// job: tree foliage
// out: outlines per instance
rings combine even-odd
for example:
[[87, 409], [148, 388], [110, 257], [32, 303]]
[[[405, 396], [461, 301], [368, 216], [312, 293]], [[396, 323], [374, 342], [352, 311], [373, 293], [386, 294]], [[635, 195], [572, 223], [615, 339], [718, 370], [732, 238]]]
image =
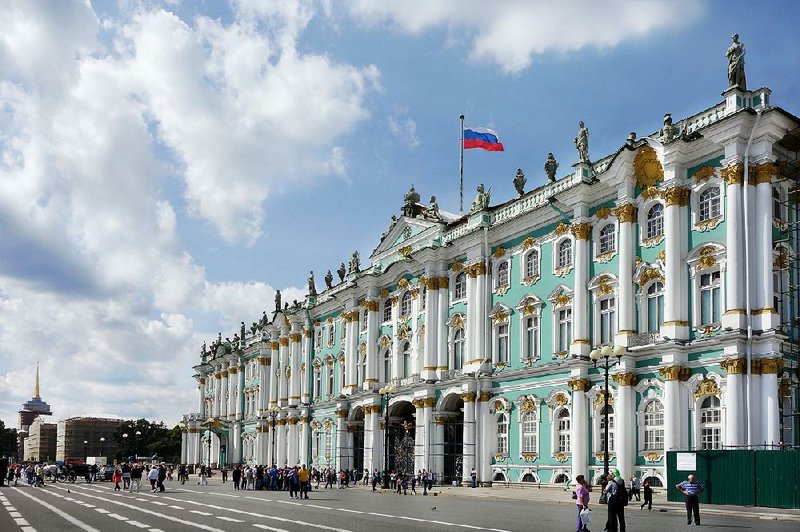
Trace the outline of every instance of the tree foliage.
[[4, 422], [0, 419], [0, 457], [16, 457], [17, 451], [17, 428], [6, 428]]
[[117, 428], [114, 434], [113, 438], [117, 445], [117, 459], [124, 460], [134, 456], [143, 457], [151, 457], [155, 456], [169, 463], [176, 463], [180, 461], [181, 441], [181, 429], [177, 425], [170, 429], [162, 422], [152, 422], [144, 419], [128, 420]]

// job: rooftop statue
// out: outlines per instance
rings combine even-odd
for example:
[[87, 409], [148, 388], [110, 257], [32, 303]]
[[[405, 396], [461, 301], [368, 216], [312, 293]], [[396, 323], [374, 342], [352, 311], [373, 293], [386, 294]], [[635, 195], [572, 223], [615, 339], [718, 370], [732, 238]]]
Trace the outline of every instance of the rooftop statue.
[[579, 121], [579, 132], [574, 141], [579, 157], [580, 162], [585, 163], [590, 163], [589, 154], [589, 130], [585, 126], [583, 121]]
[[471, 209], [470, 213], [481, 211], [487, 209], [489, 204], [491, 193], [491, 189], [485, 190], [483, 184], [479, 184], [477, 188], [477, 194], [473, 200]]
[[358, 251], [354, 251], [351, 258], [349, 265], [349, 273], [358, 273], [360, 270], [360, 259]]
[[260, 322], [260, 326], [263, 327], [265, 327], [269, 323], [266, 311], [263, 311], [262, 317]]
[[675, 126], [673, 126], [673, 121], [670, 113], [666, 113], [664, 116], [664, 125], [661, 130], [661, 134], [662, 142], [668, 142], [672, 141], [675, 137]]
[[317, 294], [314, 277], [314, 273], [313, 270], [311, 270], [308, 279], [308, 295], [311, 296], [316, 296]]
[[739, 35], [736, 33], [732, 35], [732, 44], [728, 49], [726, 54], [728, 61], [728, 79], [730, 88], [737, 88], [743, 91], [747, 90], [746, 89], [745, 62], [744, 58], [745, 54], [745, 47], [739, 40]]
[[204, 341], [201, 348], [201, 359], [205, 359], [205, 358], [207, 354], [207, 346], [205, 341]]
[[524, 187], [527, 181], [522, 169], [517, 169], [517, 171], [513, 181], [514, 186], [519, 196], [524, 195]]
[[324, 278], [325, 283], [326, 285], [326, 289], [331, 289], [332, 287], [333, 276], [330, 270], [328, 270]]
[[346, 268], [344, 263], [342, 262], [340, 265], [339, 269], [337, 270], [337, 274], [340, 280], [340, 282], [343, 282], [346, 274]]
[[435, 220], [440, 220], [442, 219], [441, 215], [439, 211], [439, 207], [435, 196], [431, 196], [429, 205], [426, 212], [426, 217]]
[[415, 217], [416, 211], [416, 206], [420, 201], [420, 195], [415, 190], [413, 184], [412, 185], [408, 192], [404, 196], [403, 215], [409, 217]]
[[244, 341], [246, 334], [246, 329], [245, 322], [242, 321], [240, 327], [240, 337], [241, 341]]
[[280, 290], [276, 290], [275, 301], [275, 312], [280, 312], [281, 308], [281, 294]]
[[547, 175], [549, 182], [556, 182], [556, 175], [559, 164], [554, 157], [553, 153], [549, 151], [546, 161], [544, 165], [544, 169]]
[[255, 335], [257, 333], [258, 329], [258, 322], [252, 322], [250, 329], [251, 335]]

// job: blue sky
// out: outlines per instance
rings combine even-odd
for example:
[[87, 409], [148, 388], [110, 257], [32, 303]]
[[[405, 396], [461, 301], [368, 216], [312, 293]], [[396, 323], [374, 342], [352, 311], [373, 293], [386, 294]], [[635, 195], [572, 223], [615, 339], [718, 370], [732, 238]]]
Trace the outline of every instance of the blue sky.
[[[617, 150], [632, 130], [643, 136], [659, 128], [665, 111], [677, 120], [719, 102], [727, 81], [725, 55], [732, 32], [739, 32], [747, 50], [746, 68], [749, 87], [771, 86], [773, 103], [800, 114], [799, 8], [797, 2], [571, 2], [399, 1], [325, 1], [164, 3], [153, 1], [16, 3], [0, 0], [0, 19], [10, 21], [0, 37], [0, 418], [13, 426], [19, 404], [30, 397], [35, 359], [42, 360], [42, 396], [53, 405], [57, 417], [84, 414], [147, 416], [172, 422], [195, 405], [191, 371], [200, 343], [270, 307], [275, 288], [300, 299], [308, 270], [317, 272], [318, 284], [356, 249], [367, 258], [413, 182], [425, 201], [434, 194], [444, 210], [458, 211], [459, 114], [465, 113], [469, 125], [495, 128], [506, 148], [502, 154], [469, 150], [465, 155], [465, 202], [469, 202], [479, 181], [492, 188], [494, 204], [512, 198], [515, 169], [523, 168], [530, 188], [541, 185], [546, 152], [554, 152], [563, 176], [577, 159], [572, 140], [582, 119], [591, 131], [590, 154], [595, 159]], [[130, 387], [140, 392], [128, 401]]]

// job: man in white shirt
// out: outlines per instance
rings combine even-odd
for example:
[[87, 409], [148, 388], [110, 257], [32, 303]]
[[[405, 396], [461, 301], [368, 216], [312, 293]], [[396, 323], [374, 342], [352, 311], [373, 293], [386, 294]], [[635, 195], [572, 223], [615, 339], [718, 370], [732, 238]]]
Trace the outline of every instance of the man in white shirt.
[[151, 467], [151, 468], [148, 474], [148, 479], [151, 485], [151, 491], [152, 493], [156, 492], [156, 483], [158, 479], [159, 475], [159, 469], [156, 467]]

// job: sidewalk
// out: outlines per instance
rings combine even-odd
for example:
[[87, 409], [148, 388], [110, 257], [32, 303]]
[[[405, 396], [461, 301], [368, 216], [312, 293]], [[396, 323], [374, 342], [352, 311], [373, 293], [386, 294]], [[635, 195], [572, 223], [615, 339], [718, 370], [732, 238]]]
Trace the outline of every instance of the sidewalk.
[[[487, 498], [522, 501], [534, 501], [574, 505], [575, 501], [571, 497], [571, 490], [566, 491], [561, 487], [525, 487], [514, 485], [508, 487], [504, 486], [471, 488], [466, 487], [434, 486], [432, 492], [439, 496]], [[701, 507], [702, 513], [706, 515], [720, 515], [756, 519], [791, 521], [800, 522], [800, 510], [772, 508], [723, 505], [710, 505], [706, 504]], [[653, 492], [653, 511], [672, 512], [685, 515], [685, 505], [680, 502], [667, 502], [665, 491], [658, 489]], [[638, 511], [640, 503], [634, 499], [628, 506], [628, 512]], [[591, 501], [593, 505], [597, 505], [598, 492], [594, 490], [591, 494]]]

